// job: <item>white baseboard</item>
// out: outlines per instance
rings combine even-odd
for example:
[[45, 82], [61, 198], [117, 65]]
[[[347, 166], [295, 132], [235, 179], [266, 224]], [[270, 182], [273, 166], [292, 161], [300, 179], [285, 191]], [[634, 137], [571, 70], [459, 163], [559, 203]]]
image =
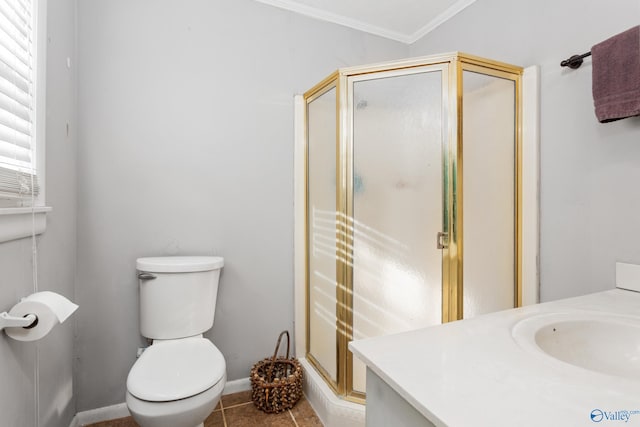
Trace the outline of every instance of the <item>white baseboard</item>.
[[114, 405], [80, 412], [75, 415], [69, 427], [80, 427], [85, 425], [108, 420], [126, 417], [130, 415], [126, 403], [122, 403]]
[[[104, 421], [131, 416], [125, 403], [121, 403], [116, 405], [79, 412], [75, 415], [70, 424], [69, 427], [81, 427], [85, 425]], [[223, 395], [244, 391], [251, 390], [251, 383], [249, 377], [227, 382], [223, 391]]]
[[225, 387], [222, 395], [226, 395], [238, 392], [244, 391], [251, 390], [252, 386], [251, 387], [250, 377], [245, 377], [247, 378], [242, 378], [237, 380], [229, 381], [225, 384]]
[[619, 288], [633, 291], [640, 292], [640, 265], [630, 264], [626, 263], [616, 262], [616, 287]]

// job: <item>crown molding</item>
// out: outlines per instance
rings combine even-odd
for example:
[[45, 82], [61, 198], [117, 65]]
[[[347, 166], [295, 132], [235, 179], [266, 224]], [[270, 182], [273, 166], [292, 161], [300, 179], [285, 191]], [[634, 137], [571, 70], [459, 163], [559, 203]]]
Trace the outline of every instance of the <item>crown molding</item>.
[[411, 36], [407, 34], [397, 32], [361, 21], [336, 14], [320, 9], [298, 3], [293, 0], [255, 0], [258, 2], [294, 12], [303, 15], [344, 26], [361, 31], [408, 44]]
[[477, 0], [459, 0], [421, 28], [409, 37], [408, 44], [412, 44], [419, 40], [430, 32], [438, 27], [475, 2]]
[[320, 20], [344, 26], [364, 32], [407, 44], [412, 44], [445, 22], [477, 0], [460, 0], [430, 21], [413, 34], [402, 33], [354, 19], [333, 13], [317, 8], [301, 4], [293, 0], [255, 0], [255, 1], [283, 9]]

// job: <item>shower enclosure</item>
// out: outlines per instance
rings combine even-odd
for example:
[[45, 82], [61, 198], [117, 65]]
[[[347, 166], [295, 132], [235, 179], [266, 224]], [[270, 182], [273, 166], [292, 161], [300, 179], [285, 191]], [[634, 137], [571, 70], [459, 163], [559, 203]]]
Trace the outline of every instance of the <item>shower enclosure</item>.
[[364, 400], [365, 366], [348, 351], [348, 341], [429, 326], [520, 305], [520, 178], [521, 160], [520, 91], [522, 68], [461, 53], [454, 53], [389, 63], [340, 69], [304, 94], [305, 111], [306, 299], [306, 357], [337, 394], [354, 401]]

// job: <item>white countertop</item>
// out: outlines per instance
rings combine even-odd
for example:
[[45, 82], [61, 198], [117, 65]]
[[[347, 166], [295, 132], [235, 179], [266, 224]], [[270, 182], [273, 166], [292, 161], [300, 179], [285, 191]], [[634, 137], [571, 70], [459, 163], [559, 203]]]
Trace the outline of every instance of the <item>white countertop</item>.
[[[526, 351], [512, 337], [512, 328], [521, 320], [541, 314], [559, 312], [602, 312], [628, 316], [640, 316], [640, 293], [615, 289], [588, 295], [519, 308], [404, 333], [350, 342], [349, 347], [367, 366], [436, 426], [460, 427], [535, 426], [640, 426], [640, 381], [597, 373]], [[596, 424], [589, 416], [594, 409], [606, 411], [639, 411], [627, 421], [605, 421]]]

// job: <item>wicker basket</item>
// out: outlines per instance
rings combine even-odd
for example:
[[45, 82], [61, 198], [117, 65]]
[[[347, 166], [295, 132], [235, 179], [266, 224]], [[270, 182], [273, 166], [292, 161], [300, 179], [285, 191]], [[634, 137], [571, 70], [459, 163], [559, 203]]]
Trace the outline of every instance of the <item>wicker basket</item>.
[[[303, 370], [298, 360], [294, 358], [289, 358], [290, 339], [288, 331], [283, 331], [278, 338], [273, 357], [264, 359], [253, 366], [250, 375], [252, 387], [252, 400], [257, 408], [267, 413], [278, 413], [292, 408], [302, 396], [302, 386]], [[287, 339], [287, 348], [286, 357], [276, 357], [284, 334]]]

